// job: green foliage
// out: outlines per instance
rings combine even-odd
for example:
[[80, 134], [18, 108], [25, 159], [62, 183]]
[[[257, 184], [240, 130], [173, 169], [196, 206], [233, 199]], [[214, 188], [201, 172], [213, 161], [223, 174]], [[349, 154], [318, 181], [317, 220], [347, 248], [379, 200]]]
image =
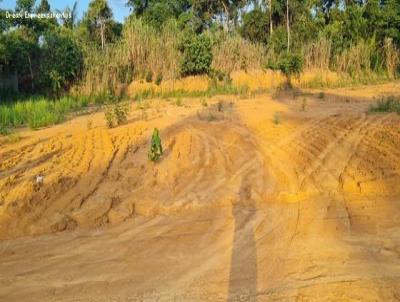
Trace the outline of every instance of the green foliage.
[[34, 98], [5, 105], [0, 105], [0, 128], [7, 129], [24, 126], [28, 126], [34, 129], [59, 123], [65, 120], [67, 114], [71, 111], [80, 109], [88, 105], [88, 101], [85, 97], [80, 98], [64, 97], [58, 100], [51, 100], [44, 98]]
[[129, 103], [126, 103], [119, 102], [108, 105], [104, 113], [106, 121], [107, 127], [110, 128], [126, 123], [127, 119], [130, 109]]
[[181, 107], [183, 105], [182, 100], [180, 97], [178, 97], [175, 103], [177, 105], [175, 106]]
[[260, 9], [257, 8], [243, 15], [243, 23], [241, 29], [240, 27], [240, 32], [243, 37], [253, 42], [267, 43], [268, 39], [269, 31], [269, 22], [267, 14]]
[[163, 151], [161, 139], [159, 135], [159, 132], [157, 128], [154, 128], [153, 133], [151, 139], [150, 145], [150, 149], [148, 155], [149, 160], [155, 162], [159, 160], [163, 154]]
[[39, 80], [44, 90], [51, 89], [51, 92], [58, 95], [60, 91], [69, 87], [80, 74], [83, 61], [83, 55], [69, 31], [65, 30], [59, 30], [61, 31], [47, 33], [44, 37], [44, 41], [41, 51], [42, 59], [40, 69], [40, 76]]
[[155, 83], [157, 86], [161, 85], [162, 79], [163, 81], [163, 77], [162, 73], [158, 73], [156, 78]]
[[278, 63], [278, 67], [284, 75], [285, 74], [288, 78], [292, 75], [299, 76], [303, 68], [303, 60], [301, 56], [297, 54], [289, 53], [285, 53], [287, 54], [282, 55]]
[[278, 64], [272, 64], [271, 62], [267, 63], [267, 68], [276, 69], [280, 70], [286, 77], [288, 86], [291, 87], [291, 77], [294, 76], [298, 77], [302, 71], [303, 69], [303, 60], [301, 56], [300, 55], [286, 52], [282, 55], [281, 55], [277, 63]]
[[211, 68], [212, 58], [213, 58], [211, 46], [211, 41], [209, 37], [203, 34], [202, 35], [186, 34], [182, 40], [179, 48], [183, 55], [183, 58], [181, 64], [181, 75], [184, 76], [202, 74], [206, 74], [210, 72]]
[[302, 101], [302, 111], [305, 112], [306, 110], [307, 103], [307, 99], [305, 98], [303, 98]]
[[368, 111], [372, 113], [374, 112], [376, 113], [393, 112], [397, 112], [400, 116], [400, 99], [399, 97], [389, 96], [390, 97], [383, 98], [380, 100], [375, 104], [370, 106]]
[[281, 122], [281, 117], [279, 113], [280, 112], [275, 112], [273, 118], [273, 122], [275, 125], [279, 125]]
[[150, 70], [149, 70], [146, 75], [146, 78], [145, 79], [147, 83], [148, 83], [152, 82], [153, 78], [153, 72]]

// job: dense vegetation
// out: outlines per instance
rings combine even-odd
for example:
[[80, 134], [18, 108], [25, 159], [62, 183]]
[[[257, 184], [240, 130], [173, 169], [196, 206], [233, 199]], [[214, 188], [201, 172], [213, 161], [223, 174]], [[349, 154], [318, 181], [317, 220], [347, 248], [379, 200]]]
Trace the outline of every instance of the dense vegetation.
[[[160, 85], [162, 81], [191, 75], [204, 74], [226, 80], [233, 71], [266, 68], [279, 69], [286, 75], [290, 84], [291, 77], [300, 73], [303, 68], [329, 69], [356, 78], [395, 78], [399, 72], [400, 22], [400, 2], [396, 0], [358, 0], [354, 1], [334, 0], [139, 0], [126, 0], [132, 14], [121, 24], [115, 21], [111, 10], [106, 0], [92, 0], [82, 19], [77, 21], [76, 3], [72, 8], [66, 7], [59, 19], [49, 18], [5, 18], [6, 11], [0, 9], [0, 75], [16, 74], [20, 93], [19, 98], [34, 95], [45, 96], [55, 99], [68, 94], [91, 95], [91, 100], [114, 93], [121, 84], [141, 79]], [[49, 13], [53, 11], [47, 0], [17, 0], [15, 9], [7, 13], [27, 12], [34, 13]], [[14, 126], [14, 122], [5, 122], [6, 118], [1, 112], [6, 111], [13, 105], [0, 105], [9, 107], [0, 109], [0, 122], [4, 126]], [[6, 103], [14, 98], [2, 88], [0, 103]]]

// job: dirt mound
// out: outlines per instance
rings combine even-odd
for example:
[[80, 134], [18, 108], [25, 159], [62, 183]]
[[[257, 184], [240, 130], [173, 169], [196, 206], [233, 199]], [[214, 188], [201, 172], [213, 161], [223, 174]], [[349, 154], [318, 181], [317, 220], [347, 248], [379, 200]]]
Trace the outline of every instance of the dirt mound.
[[[0, 236], [0, 297], [8, 301], [257, 301], [396, 301], [400, 296], [400, 226], [398, 222], [400, 218], [400, 116], [393, 114], [366, 115], [367, 101], [360, 103], [361, 91], [355, 101], [343, 102], [342, 95], [321, 100], [318, 96], [307, 95], [307, 109], [302, 111], [302, 98], [261, 96], [253, 99], [235, 99], [230, 97], [214, 99], [206, 109], [196, 100], [188, 101], [182, 106], [151, 104], [146, 121], [140, 111], [134, 111], [127, 125], [106, 130], [102, 114], [78, 118], [64, 125], [29, 133], [17, 144], [2, 146], [0, 153]], [[149, 139], [154, 126], [160, 128], [165, 154], [158, 163], [148, 162]], [[37, 183], [37, 176], [43, 177], [43, 183]], [[93, 127], [86, 127], [89, 118]]]

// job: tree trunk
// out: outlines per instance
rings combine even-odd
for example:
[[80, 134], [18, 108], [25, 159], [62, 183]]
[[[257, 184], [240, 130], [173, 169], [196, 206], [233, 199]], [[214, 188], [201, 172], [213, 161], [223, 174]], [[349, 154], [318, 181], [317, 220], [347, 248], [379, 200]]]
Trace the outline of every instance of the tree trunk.
[[270, 31], [270, 35], [272, 35], [273, 31], [272, 15], [272, 0], [269, 0], [269, 19]]
[[287, 31], [287, 50], [289, 53], [290, 49], [290, 33], [289, 16], [289, 0], [286, 0], [286, 15]]
[[28, 55], [29, 67], [30, 71], [31, 83], [31, 88], [33, 92], [34, 90], [34, 77], [32, 65], [31, 59], [30, 55]]
[[225, 0], [222, 0], [221, 3], [225, 12], [225, 19], [226, 17], [225, 23], [226, 21], [225, 29], [228, 30], [229, 28], [229, 11], [227, 6], [225, 2], [223, 1]]
[[105, 45], [105, 39], [104, 34], [105, 36], [104, 29], [104, 20], [102, 19], [100, 19], [100, 26], [101, 42], [102, 50], [104, 49]]

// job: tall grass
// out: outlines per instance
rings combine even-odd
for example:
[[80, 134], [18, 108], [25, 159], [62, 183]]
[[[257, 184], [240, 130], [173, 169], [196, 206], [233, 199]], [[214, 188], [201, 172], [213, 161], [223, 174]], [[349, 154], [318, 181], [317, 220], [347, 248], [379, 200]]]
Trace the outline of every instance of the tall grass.
[[33, 129], [56, 124], [64, 121], [68, 112], [85, 107], [89, 104], [89, 99], [86, 97], [75, 98], [71, 97], [64, 97], [55, 101], [44, 98], [33, 98], [28, 100], [15, 102], [13, 103], [0, 105], [0, 127], [3, 131], [5, 133], [7, 129], [25, 126], [28, 126]]
[[[144, 80], [148, 74], [157, 75], [164, 80], [174, 80], [180, 77], [180, 64], [182, 56], [178, 49], [180, 31], [176, 22], [172, 20], [166, 23], [160, 32], [132, 17], [124, 26], [122, 37], [119, 41], [113, 44], [108, 44], [105, 50], [89, 46], [84, 46], [85, 56], [85, 64], [84, 77], [78, 92], [88, 95], [97, 95], [109, 92], [115, 92], [122, 83], [128, 84], [135, 80]], [[330, 70], [336, 72], [348, 82], [348, 77], [357, 82], [370, 82], [379, 79], [392, 79], [396, 77], [399, 69], [400, 58], [399, 51], [390, 39], [386, 39], [384, 45], [378, 45], [375, 39], [361, 40], [345, 49], [339, 49], [335, 42], [322, 37], [319, 41], [308, 42], [297, 46], [297, 51], [303, 54], [306, 69]], [[213, 58], [212, 69], [222, 71], [229, 75], [232, 71], [261, 69], [268, 62], [276, 62], [281, 54], [276, 52], [273, 46], [252, 43], [244, 39], [237, 33], [221, 31], [211, 31], [207, 33], [211, 38]]]
[[391, 112], [395, 112], [399, 114], [400, 116], [400, 98], [398, 97], [390, 96], [380, 100], [375, 104], [370, 106], [368, 112], [372, 113], [373, 112], [378, 113]]

